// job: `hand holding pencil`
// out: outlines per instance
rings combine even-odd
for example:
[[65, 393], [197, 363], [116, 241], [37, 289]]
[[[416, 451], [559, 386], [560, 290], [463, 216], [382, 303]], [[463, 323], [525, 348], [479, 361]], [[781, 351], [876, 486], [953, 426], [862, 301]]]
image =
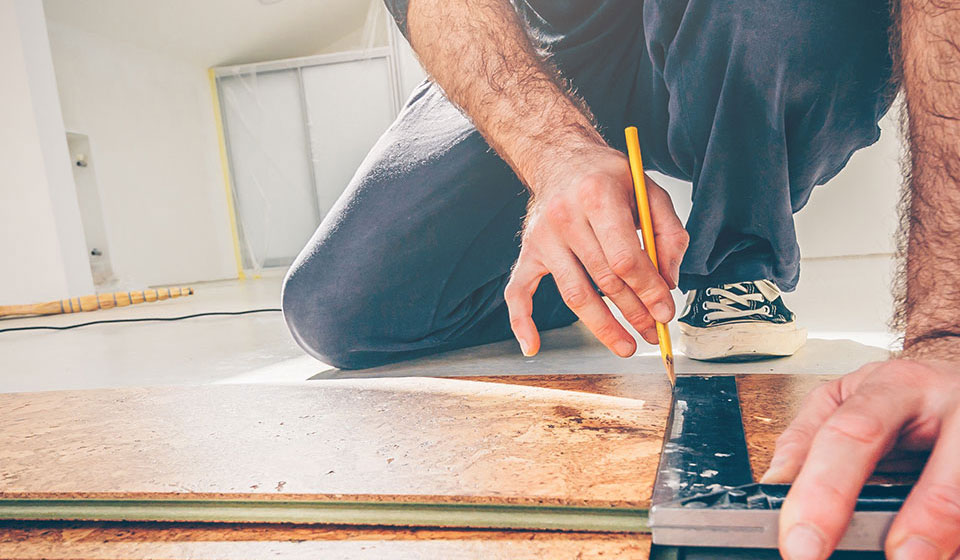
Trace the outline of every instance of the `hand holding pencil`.
[[[522, 176], [531, 193], [522, 233], [520, 252], [504, 292], [511, 328], [525, 357], [536, 355], [540, 346], [538, 327], [557, 327], [557, 320], [569, 321], [567, 314], [557, 315], [557, 305], [564, 304], [613, 354], [628, 358], [636, 352], [637, 341], [621, 322], [611, 307], [651, 345], [660, 342], [655, 321], [668, 322], [674, 317], [675, 305], [669, 290], [676, 286], [677, 275], [688, 237], [666, 191], [650, 180], [646, 185], [658, 251], [659, 271], [645, 252], [637, 231], [635, 190], [627, 158], [624, 153], [603, 143], [589, 146], [577, 145], [537, 169], [537, 173]], [[553, 277], [534, 306], [533, 296], [546, 275]]]
[[[626, 143], [631, 173], [634, 185], [644, 247], [654, 266], [659, 272], [659, 267], [649, 201], [641, 155], [637, 128], [632, 126], [625, 129]], [[656, 325], [661, 355], [671, 386], [675, 385], [676, 378], [670, 333], [667, 325], [658, 321]]]

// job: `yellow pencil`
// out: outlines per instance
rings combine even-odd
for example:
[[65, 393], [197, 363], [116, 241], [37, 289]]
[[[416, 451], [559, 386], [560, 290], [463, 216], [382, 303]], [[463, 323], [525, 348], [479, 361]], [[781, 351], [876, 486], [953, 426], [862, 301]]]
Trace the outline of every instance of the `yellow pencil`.
[[[625, 129], [626, 143], [630, 167], [635, 190], [638, 210], [644, 247], [655, 268], [659, 271], [655, 242], [641, 156], [637, 128], [632, 126]], [[675, 385], [676, 378], [671, 340], [668, 326], [657, 321], [656, 325], [661, 355], [671, 386]]]

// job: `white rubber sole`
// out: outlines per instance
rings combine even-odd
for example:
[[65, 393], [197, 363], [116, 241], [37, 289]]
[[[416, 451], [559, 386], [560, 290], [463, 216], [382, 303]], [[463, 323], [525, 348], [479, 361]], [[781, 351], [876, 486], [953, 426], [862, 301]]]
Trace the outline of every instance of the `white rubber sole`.
[[767, 357], [782, 357], [792, 355], [805, 344], [807, 337], [806, 329], [797, 327], [796, 323], [776, 324], [760, 322], [747, 322], [701, 328], [693, 327], [681, 322], [679, 326], [680, 334], [680, 347], [687, 357], [698, 360], [716, 360], [757, 359]]

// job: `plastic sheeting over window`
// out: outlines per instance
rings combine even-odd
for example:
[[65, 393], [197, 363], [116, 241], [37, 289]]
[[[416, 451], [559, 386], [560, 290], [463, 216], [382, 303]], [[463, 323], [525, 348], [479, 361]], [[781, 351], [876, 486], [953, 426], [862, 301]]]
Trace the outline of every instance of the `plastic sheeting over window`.
[[395, 118], [403, 100], [424, 75], [408, 46], [379, 2], [372, 1], [359, 49], [310, 57], [219, 68], [215, 69], [243, 266], [255, 272], [265, 267], [289, 265], [295, 258], [349, 182], [367, 152]]

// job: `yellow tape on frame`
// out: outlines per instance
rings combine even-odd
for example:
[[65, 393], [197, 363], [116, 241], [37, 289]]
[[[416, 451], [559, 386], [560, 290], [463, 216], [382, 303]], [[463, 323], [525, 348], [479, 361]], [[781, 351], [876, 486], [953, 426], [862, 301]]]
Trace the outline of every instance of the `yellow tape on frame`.
[[245, 280], [246, 276], [243, 266], [240, 246], [240, 242], [231, 181], [223, 123], [215, 72], [211, 67], [208, 72], [219, 150], [220, 161], [226, 196], [234, 253], [237, 276], [240, 280]]

